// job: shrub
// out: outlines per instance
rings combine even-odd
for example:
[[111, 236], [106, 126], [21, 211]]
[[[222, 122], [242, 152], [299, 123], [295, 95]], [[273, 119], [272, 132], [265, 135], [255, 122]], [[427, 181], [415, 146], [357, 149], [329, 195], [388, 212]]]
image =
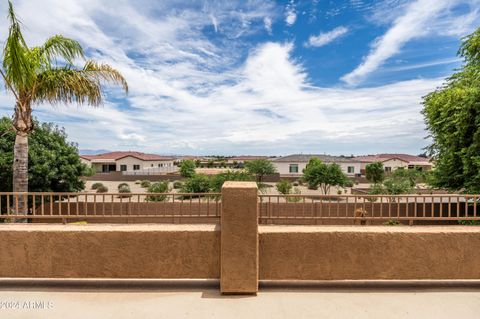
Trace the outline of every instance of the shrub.
[[121, 195], [118, 196], [121, 197], [131, 197], [131, 191], [129, 186], [127, 185], [129, 184], [122, 183], [126, 185], [119, 186], [118, 191]]
[[96, 190], [100, 187], [105, 185], [102, 184], [104, 183], [97, 182], [95, 183], [93, 183], [91, 187], [91, 189]]
[[282, 180], [277, 183], [276, 184], [276, 188], [279, 193], [285, 195], [289, 194], [292, 190], [293, 187], [291, 183], [287, 180]]
[[480, 221], [478, 220], [459, 220], [458, 223], [462, 225], [469, 226], [476, 226], [480, 225]]
[[180, 175], [183, 177], [189, 178], [194, 176], [195, 175], [196, 163], [192, 160], [185, 160], [181, 163], [180, 168]]
[[108, 191], [108, 187], [107, 187], [102, 184], [102, 185], [97, 187], [96, 190], [97, 193], [107, 193]]
[[300, 185], [298, 181], [296, 181], [291, 184], [294, 186], [299, 186]]
[[210, 191], [210, 179], [207, 175], [201, 174], [196, 174], [196, 175], [188, 179], [184, 182], [182, 187], [181, 190], [182, 193], [206, 193]]
[[143, 180], [142, 182], [141, 180], [141, 184], [140, 182], [141, 187], [145, 188], [149, 188], [152, 185], [150, 181], [148, 180]]
[[[157, 194], [166, 193], [169, 191], [168, 182], [159, 182], [151, 184], [148, 188], [148, 193], [153, 193]], [[154, 195], [156, 196], [150, 195], [152, 196], [147, 196], [147, 201], [165, 201], [167, 197], [167, 195]]]
[[183, 185], [183, 183], [179, 181], [175, 181], [173, 184], [173, 188], [176, 189], [181, 189]]
[[138, 185], [141, 184], [142, 181], [140, 180], [136, 180], [135, 183], [136, 184]]
[[400, 225], [400, 222], [396, 220], [390, 220], [386, 222], [385, 221], [384, 225], [391, 226], [395, 226]]
[[129, 184], [125, 183], [121, 183], [117, 186], [118, 190], [119, 190], [124, 187], [128, 187], [129, 189]]
[[[302, 197], [287, 197], [287, 201], [290, 202], [300, 202], [302, 199]], [[296, 187], [295, 186], [291, 192], [291, 194], [300, 195], [301, 193], [300, 189]]]

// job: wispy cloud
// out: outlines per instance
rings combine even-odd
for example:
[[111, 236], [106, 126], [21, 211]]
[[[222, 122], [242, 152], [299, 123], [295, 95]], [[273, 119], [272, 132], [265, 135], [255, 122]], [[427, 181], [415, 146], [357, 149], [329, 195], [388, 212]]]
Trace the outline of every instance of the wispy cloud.
[[399, 17], [394, 21], [393, 25], [383, 36], [376, 40], [370, 53], [364, 59], [364, 60], [356, 69], [342, 77], [342, 80], [351, 85], [357, 84], [366, 76], [374, 71], [379, 67], [388, 59], [399, 52], [405, 43], [415, 38], [423, 36], [427, 33], [429, 22], [433, 19], [443, 10], [448, 7], [451, 1], [447, 0], [417, 0], [407, 7], [404, 14]]
[[461, 33], [471, 29], [474, 19], [477, 15], [476, 11], [471, 12], [463, 17], [465, 23], [458, 27], [454, 27], [459, 25], [458, 16], [451, 15], [451, 9], [460, 4], [468, 4], [472, 5], [479, 2], [476, 0], [416, 0], [405, 6], [402, 13], [394, 19], [392, 25], [385, 34], [374, 41], [370, 53], [364, 57], [363, 62], [352, 71], [340, 78], [349, 85], [354, 85], [358, 84], [370, 74], [375, 71], [385, 63], [391, 57], [399, 53], [404, 45], [410, 41], [434, 33], [440, 33], [444, 35], [453, 35], [457, 36]]
[[291, 0], [286, 6], [285, 11], [285, 21], [287, 25], [287, 26], [291, 26], [295, 24], [297, 17], [296, 7], [294, 1], [295, 0]]
[[[399, 82], [372, 88], [317, 87], [311, 83], [304, 65], [292, 55], [295, 49], [293, 41], [269, 42], [252, 45], [243, 41], [246, 36], [268, 30], [266, 21], [283, 21], [282, 7], [276, 12], [276, 3], [265, 1], [231, 1], [220, 7], [213, 1], [174, 10], [170, 1], [155, 2], [143, 0], [114, 2], [89, 0], [36, 1], [16, 0], [17, 11], [28, 28], [25, 32], [30, 45], [38, 44], [54, 32], [80, 40], [87, 50], [89, 56], [111, 64], [125, 74], [131, 90], [127, 98], [119, 91], [109, 89], [106, 104], [99, 108], [60, 105], [54, 109], [49, 105], [35, 105], [34, 114], [44, 121], [53, 121], [65, 127], [71, 139], [87, 149], [138, 149], [151, 152], [168, 153], [280, 154], [287, 152], [316, 152], [328, 150], [333, 153], [365, 153], [379, 151], [409, 151], [418, 149], [425, 134], [423, 121], [419, 114], [421, 97], [440, 84], [441, 79], [425, 79]], [[0, 115], [12, 114], [13, 99], [2, 92], [0, 96]], [[0, 38], [5, 38], [6, 22], [4, 18], [0, 23]], [[214, 40], [205, 36], [205, 30], [214, 35]], [[0, 12], [5, 12], [5, 3], [1, 3]]]
[[345, 35], [348, 31], [348, 27], [341, 26], [327, 32], [321, 32], [319, 35], [315, 36], [310, 36], [308, 41], [305, 46], [308, 46], [319, 47], [324, 46]]

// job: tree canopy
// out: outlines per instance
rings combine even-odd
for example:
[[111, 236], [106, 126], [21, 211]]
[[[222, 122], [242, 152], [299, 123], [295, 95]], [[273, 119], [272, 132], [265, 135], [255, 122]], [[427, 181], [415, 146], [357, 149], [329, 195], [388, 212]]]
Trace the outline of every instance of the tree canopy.
[[271, 161], [264, 159], [260, 159], [258, 160], [254, 160], [245, 162], [245, 167], [248, 173], [256, 176], [256, 181], [260, 183], [262, 182], [265, 175], [269, 175], [274, 174], [277, 172], [275, 167], [272, 163]]
[[366, 165], [366, 176], [367, 180], [375, 184], [381, 183], [385, 178], [385, 173], [383, 163], [379, 162], [374, 162]]
[[[34, 120], [35, 128], [30, 137], [30, 146], [28, 154], [30, 164], [28, 172], [29, 176], [29, 190], [45, 192], [49, 191], [58, 192], [71, 192], [83, 190], [84, 186], [84, 182], [79, 178], [83, 175], [88, 174], [89, 169], [85, 164], [81, 163], [76, 144], [67, 141], [67, 136], [63, 130], [50, 123], [39, 123]], [[12, 121], [8, 118], [4, 117], [0, 119], [0, 191], [12, 191], [12, 176], [13, 146], [15, 142], [15, 132], [12, 128]]]
[[343, 173], [339, 165], [334, 163], [330, 164], [326, 164], [322, 162], [319, 158], [313, 156], [310, 160], [303, 171], [303, 178], [308, 184], [310, 188], [316, 188], [320, 187], [324, 194], [329, 194], [331, 186], [337, 186], [344, 187], [348, 186], [352, 184], [351, 180]]
[[185, 160], [181, 162], [180, 167], [180, 175], [186, 178], [190, 178], [194, 176], [196, 172], [195, 170], [196, 168], [196, 163], [192, 160]]
[[424, 107], [423, 112], [426, 124], [433, 142], [428, 149], [435, 162], [435, 167], [429, 180], [434, 187], [444, 188], [452, 190], [464, 190], [470, 192], [480, 192], [480, 187], [480, 28], [463, 40], [457, 55], [463, 58], [465, 63], [456, 73], [449, 77], [444, 85], [426, 96], [423, 101]]

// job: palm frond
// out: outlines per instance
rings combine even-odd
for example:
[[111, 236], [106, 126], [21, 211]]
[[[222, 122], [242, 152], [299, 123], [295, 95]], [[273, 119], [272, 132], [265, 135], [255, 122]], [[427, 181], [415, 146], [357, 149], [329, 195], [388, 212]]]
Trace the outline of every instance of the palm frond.
[[29, 49], [21, 32], [20, 23], [15, 14], [11, 1], [9, 1], [9, 12], [8, 16], [10, 22], [8, 38], [7, 38], [3, 52], [3, 66], [5, 77], [9, 82], [9, 86], [19, 90], [32, 84], [35, 80], [35, 70], [32, 66], [31, 62], [28, 58]]
[[103, 103], [102, 86], [104, 82], [121, 85], [126, 92], [128, 92], [128, 85], [125, 79], [117, 70], [106, 64], [100, 64], [88, 60], [83, 69], [77, 70], [68, 66], [61, 68], [55, 68], [44, 71], [37, 77], [37, 83], [33, 98], [39, 102], [48, 102], [55, 104], [60, 102], [69, 103], [88, 104], [97, 106]]
[[120, 72], [107, 64], [99, 63], [90, 60], [86, 62], [83, 71], [85, 72], [95, 79], [100, 82], [104, 82], [121, 85], [125, 92], [128, 92], [128, 84], [125, 79]]
[[85, 72], [66, 67], [64, 68], [51, 69], [42, 73], [38, 76], [36, 88], [33, 99], [37, 102], [48, 102], [52, 104], [65, 103], [89, 104], [95, 106], [102, 104], [103, 98], [101, 88], [101, 83], [96, 79]]
[[65, 37], [61, 35], [55, 35], [46, 40], [43, 46], [39, 47], [39, 54], [44, 58], [50, 63], [55, 61], [59, 58], [63, 58], [67, 63], [72, 64], [75, 58], [84, 58], [84, 52], [80, 44], [76, 41]]

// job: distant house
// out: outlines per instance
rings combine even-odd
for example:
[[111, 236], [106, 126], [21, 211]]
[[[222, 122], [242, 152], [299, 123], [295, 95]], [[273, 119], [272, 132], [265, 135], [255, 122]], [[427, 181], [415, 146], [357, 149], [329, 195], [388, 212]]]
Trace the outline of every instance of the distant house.
[[261, 160], [268, 159], [268, 157], [266, 156], [238, 156], [234, 157], [228, 158], [227, 163], [231, 163], [231, 164], [235, 163], [242, 164], [248, 161], [257, 160]]
[[153, 154], [149, 154], [138, 152], [122, 152], [112, 152], [95, 155], [80, 155], [81, 160], [82, 162], [95, 168], [97, 173], [106, 173], [116, 171], [135, 171], [156, 168], [173, 167], [174, 163], [174, 158]]
[[335, 163], [339, 165], [344, 173], [349, 176], [354, 176], [360, 174], [361, 167], [361, 163], [354, 159], [356, 158], [339, 156], [322, 155], [312, 154], [294, 154], [273, 159], [271, 161], [279, 172], [281, 177], [301, 177], [303, 174], [303, 170], [312, 157], [316, 157], [325, 163]]
[[361, 171], [362, 175], [365, 175], [365, 168], [369, 163], [378, 162], [382, 163], [386, 172], [391, 172], [397, 169], [416, 169], [420, 170], [427, 171], [432, 169], [433, 165], [429, 158], [405, 154], [375, 154], [377, 155], [359, 156], [354, 158], [361, 163]]

